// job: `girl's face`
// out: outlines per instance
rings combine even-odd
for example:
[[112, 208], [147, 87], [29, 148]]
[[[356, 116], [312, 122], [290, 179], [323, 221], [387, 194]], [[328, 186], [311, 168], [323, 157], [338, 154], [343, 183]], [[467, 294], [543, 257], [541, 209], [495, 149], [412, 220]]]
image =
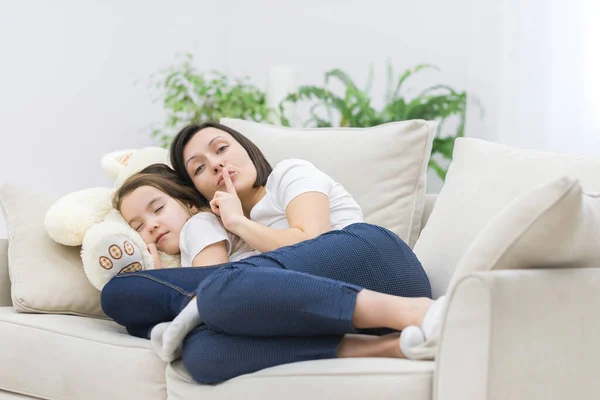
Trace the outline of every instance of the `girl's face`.
[[197, 132], [186, 145], [183, 154], [186, 171], [197, 189], [206, 199], [211, 200], [216, 191], [226, 191], [222, 176], [222, 166], [227, 167], [237, 193], [242, 198], [251, 190], [257, 177], [256, 169], [246, 150], [228, 133], [213, 127], [209, 127]]
[[146, 243], [156, 243], [157, 249], [168, 254], [179, 254], [180, 234], [183, 226], [191, 216], [194, 209], [185, 206], [155, 187], [149, 186], [141, 186], [122, 198], [120, 212], [129, 225], [138, 232]]

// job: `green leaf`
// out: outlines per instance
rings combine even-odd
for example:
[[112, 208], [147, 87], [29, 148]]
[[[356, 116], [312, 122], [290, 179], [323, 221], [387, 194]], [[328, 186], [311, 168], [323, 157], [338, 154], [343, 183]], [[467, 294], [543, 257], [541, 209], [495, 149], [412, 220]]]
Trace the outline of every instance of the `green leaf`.
[[333, 69], [326, 73], [325, 78], [325, 84], [327, 85], [329, 82], [330, 78], [334, 77], [338, 79], [347, 87], [349, 87], [355, 90], [358, 90], [357, 86], [354, 83], [350, 77], [343, 71], [339, 69]]
[[431, 68], [429, 69], [434, 69], [439, 71], [439, 67], [429, 64], [420, 64], [418, 65], [412, 69], [407, 69], [401, 76], [396, 86], [396, 88], [394, 92], [393, 97], [394, 98], [398, 97], [401, 88], [405, 81], [412, 75], [424, 69]]
[[[302, 124], [306, 126], [329, 127], [335, 125], [354, 127], [369, 127], [391, 122], [412, 119], [435, 120], [439, 122], [440, 131], [446, 119], [456, 116], [459, 120], [457, 129], [452, 136], [442, 138], [435, 136], [431, 154], [451, 160], [455, 137], [464, 136], [467, 93], [456, 90], [448, 85], [433, 85], [423, 90], [414, 98], [410, 100], [400, 94], [409, 77], [425, 69], [440, 69], [430, 64], [421, 64], [406, 70], [396, 80], [391, 60], [387, 60], [387, 75], [384, 106], [378, 109], [372, 106], [371, 92], [374, 82], [373, 63], [369, 67], [369, 72], [364, 91], [360, 90], [351, 77], [341, 69], [333, 69], [326, 72], [324, 86], [306, 85], [299, 87], [297, 92], [288, 94], [274, 110], [266, 105], [266, 92], [255, 85], [248, 76], [234, 77], [217, 70], [200, 71], [195, 67], [193, 54], [186, 53], [177, 57], [177, 62], [168, 69], [152, 75], [151, 79], [156, 91], [153, 101], [162, 103], [165, 114], [165, 121], [162, 127], [152, 130], [151, 136], [165, 147], [172, 141], [173, 133], [186, 124], [216, 121], [225, 116], [262, 122], [274, 115], [278, 117], [284, 126], [290, 126], [290, 120], [284, 115], [285, 105], [306, 102], [309, 107], [309, 116]], [[443, 180], [447, 171], [433, 158], [429, 165]], [[343, 86], [340, 93], [332, 93], [328, 87], [333, 79], [340, 81]]]
[[445, 180], [447, 173], [447, 169], [446, 169], [439, 165], [440, 164], [435, 161], [436, 160], [430, 159], [428, 164], [430, 168], [432, 168], [436, 173], [442, 180]]
[[372, 89], [372, 87], [374, 79], [374, 67], [372, 62], [369, 67], [369, 72], [368, 76], [367, 83], [364, 90], [365, 93], [370, 93], [370, 92]]

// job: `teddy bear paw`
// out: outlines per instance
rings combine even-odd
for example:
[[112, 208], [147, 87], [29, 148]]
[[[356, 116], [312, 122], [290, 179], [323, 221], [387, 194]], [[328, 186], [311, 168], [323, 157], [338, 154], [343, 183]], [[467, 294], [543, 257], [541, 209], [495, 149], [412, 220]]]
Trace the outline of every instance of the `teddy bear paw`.
[[119, 240], [116, 238], [112, 238], [118, 240], [111, 240], [107, 238], [106, 243], [100, 243], [98, 246], [106, 251], [101, 251], [98, 260], [99, 266], [105, 270], [112, 271], [115, 275], [126, 272], [131, 272], [140, 271], [143, 269], [142, 265], [143, 261], [141, 252], [136, 245], [125, 239]]

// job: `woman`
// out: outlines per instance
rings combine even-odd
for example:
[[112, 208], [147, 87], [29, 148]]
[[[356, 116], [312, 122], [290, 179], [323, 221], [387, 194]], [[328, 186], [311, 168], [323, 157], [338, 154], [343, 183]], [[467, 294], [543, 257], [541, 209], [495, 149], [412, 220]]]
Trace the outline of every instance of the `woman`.
[[387, 332], [400, 331], [410, 326], [422, 327], [433, 311], [429, 281], [415, 255], [398, 236], [383, 228], [363, 223], [360, 207], [341, 185], [306, 161], [285, 160], [272, 169], [258, 148], [240, 133], [215, 122], [185, 127], [176, 135], [171, 148], [171, 163], [182, 179], [193, 186], [206, 198], [227, 229], [264, 254], [214, 267], [145, 271], [118, 275], [105, 286], [102, 295], [103, 310], [135, 336], [150, 338], [154, 326], [177, 318], [195, 324], [202, 320], [203, 324], [195, 327], [183, 342], [182, 360], [193, 378], [200, 383], [215, 384], [239, 375], [290, 362], [340, 357], [403, 357], [398, 333], [376, 336], [351, 335], [357, 333], [382, 333], [381, 328], [388, 328]]

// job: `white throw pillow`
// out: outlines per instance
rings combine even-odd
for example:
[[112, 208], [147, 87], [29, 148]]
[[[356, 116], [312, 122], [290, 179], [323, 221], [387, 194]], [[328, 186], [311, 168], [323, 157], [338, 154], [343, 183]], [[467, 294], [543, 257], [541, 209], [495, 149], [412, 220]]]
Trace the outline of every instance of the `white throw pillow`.
[[0, 185], [0, 204], [8, 230], [8, 259], [13, 307], [20, 312], [71, 314], [87, 316], [106, 317], [100, 307], [100, 292], [91, 285], [84, 272], [80, 254], [80, 247], [63, 246], [50, 238], [44, 227], [44, 220], [47, 209], [57, 200], [46, 195], [11, 185]]
[[[514, 200], [485, 226], [459, 262], [449, 286], [448, 293], [452, 293], [457, 283], [463, 278], [471, 273], [502, 269], [547, 268], [595, 268], [600, 266], [600, 194], [585, 194], [576, 179], [564, 177], [550, 183], [539, 186]], [[439, 330], [423, 344], [414, 347], [410, 350], [415, 359], [433, 359], [437, 351], [440, 335]]]
[[540, 185], [530, 192], [516, 199], [484, 228], [459, 262], [449, 286], [449, 292], [460, 279], [471, 273], [499, 269], [510, 269], [564, 267], [576, 268], [591, 267], [600, 267], [600, 195], [583, 193], [580, 183], [576, 179], [564, 177], [548, 184]]
[[412, 248], [418, 238], [424, 207], [426, 187], [426, 175], [433, 140], [438, 123], [419, 120], [396, 122], [369, 128], [322, 128], [300, 129], [261, 124], [243, 120], [224, 118], [221, 123], [238, 131], [247, 137], [261, 149], [272, 166], [284, 159], [297, 158], [309, 161], [343, 185], [362, 207], [366, 222], [386, 227], [397, 234]]
[[600, 191], [600, 158], [588, 158], [575, 156], [554, 154], [531, 150], [525, 150], [476, 139], [458, 138], [455, 145], [453, 161], [450, 166], [445, 183], [438, 197], [432, 213], [415, 246], [414, 250], [430, 278], [434, 299], [445, 293], [458, 263], [485, 226], [517, 197], [530, 191], [536, 186], [553, 181], [563, 176], [567, 176], [579, 180], [585, 191]]

